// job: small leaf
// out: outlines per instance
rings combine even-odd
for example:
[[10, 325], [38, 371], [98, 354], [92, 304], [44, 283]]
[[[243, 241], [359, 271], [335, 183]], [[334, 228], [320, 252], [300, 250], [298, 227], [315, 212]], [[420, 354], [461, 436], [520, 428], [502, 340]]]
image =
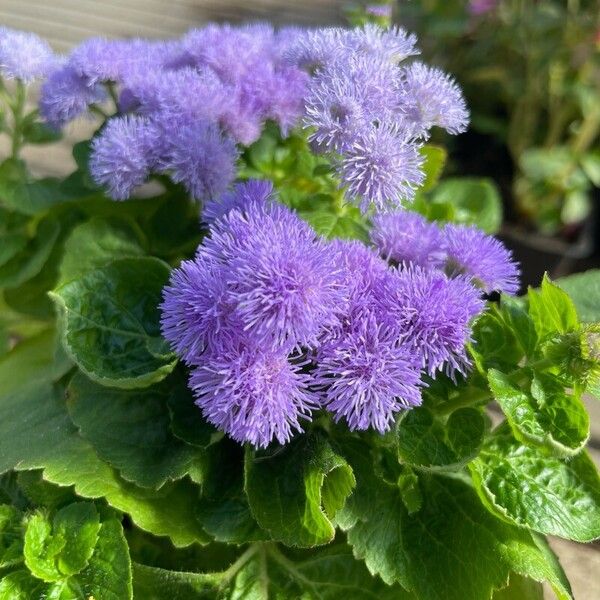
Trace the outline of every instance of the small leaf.
[[543, 338], [556, 333], [565, 333], [577, 330], [579, 326], [578, 316], [574, 305], [568, 294], [552, 282], [546, 274], [542, 282], [541, 290], [528, 289], [529, 313], [533, 320], [539, 338]]
[[343, 505], [355, 484], [353, 472], [344, 459], [335, 453], [323, 438], [316, 436], [305, 436], [279, 450], [260, 452], [247, 451], [245, 463], [245, 487], [251, 510], [259, 525], [271, 534], [272, 538], [292, 546], [309, 547], [330, 542], [336, 534], [331, 520]]
[[400, 421], [397, 429], [398, 455], [400, 462], [421, 468], [458, 470], [475, 456], [483, 441], [486, 425], [482, 412], [474, 408], [461, 408], [453, 412], [445, 421], [438, 419], [425, 405], [406, 412]]
[[35, 237], [29, 241], [25, 248], [16, 254], [0, 267], [0, 287], [8, 288], [16, 287], [33, 278], [40, 272], [46, 263], [51, 253], [60, 231], [60, 225], [56, 220], [48, 218], [41, 221], [37, 228]]
[[155, 258], [124, 258], [88, 272], [56, 289], [51, 295], [62, 312], [63, 339], [67, 352], [87, 376], [102, 384], [126, 389], [146, 387], [165, 378], [177, 362], [160, 333], [159, 305], [161, 301], [163, 287], [168, 280], [169, 270], [166, 264]]
[[469, 465], [480, 492], [491, 508], [517, 525], [529, 528], [544, 534], [554, 535], [586, 543], [600, 536], [600, 479], [593, 463], [585, 452], [564, 460], [543, 453], [535, 447], [524, 446], [517, 442], [507, 429], [503, 428], [487, 441], [478, 458]]
[[45, 598], [45, 591], [46, 585], [38, 579], [34, 578], [26, 569], [11, 572], [0, 580], [0, 600], [31, 600], [37, 598]]
[[555, 283], [568, 293], [575, 305], [580, 320], [585, 323], [589, 323], [600, 322], [600, 269], [593, 269], [585, 272], [572, 275], [558, 279]]
[[476, 225], [487, 233], [496, 233], [499, 229], [502, 222], [502, 202], [496, 186], [491, 179], [481, 179], [465, 177], [445, 179], [433, 190], [431, 200], [432, 204], [450, 204], [455, 208], [454, 220], [460, 223]]
[[39, 121], [28, 122], [22, 131], [26, 143], [37, 144], [46, 144], [55, 142], [62, 139], [62, 135], [61, 131], [53, 129], [44, 123]]
[[204, 452], [200, 449], [186, 444], [173, 436], [169, 428], [170, 420], [167, 403], [173, 384], [171, 379], [142, 390], [125, 390], [98, 385], [79, 372], [72, 380], [68, 389], [68, 409], [72, 419], [84, 438], [91, 443], [101, 459], [107, 462], [118, 470], [123, 478], [140, 486], [158, 489], [167, 482], [179, 479], [191, 472], [193, 480], [202, 480]]
[[366, 223], [359, 210], [353, 206], [347, 205], [341, 214], [334, 211], [331, 207], [325, 206], [312, 210], [305, 210], [300, 212], [300, 216], [308, 222], [318, 234], [328, 238], [359, 239], [368, 242], [368, 231]]
[[569, 456], [577, 453], [583, 448], [589, 436], [590, 430], [589, 416], [580, 398], [575, 393], [567, 394], [562, 384], [552, 374], [534, 373], [530, 391], [525, 391], [511, 381], [509, 377], [499, 371], [491, 369], [488, 374], [489, 383], [493, 394], [506, 416], [514, 435], [524, 443], [542, 446], [562, 456]]
[[447, 152], [443, 147], [430, 144], [426, 144], [419, 151], [425, 160], [422, 169], [425, 175], [425, 180], [420, 189], [420, 191], [427, 191], [432, 189], [438, 182], [444, 168], [447, 158]]
[[23, 561], [23, 535], [22, 514], [13, 506], [2, 504], [0, 507], [0, 570], [17, 565]]

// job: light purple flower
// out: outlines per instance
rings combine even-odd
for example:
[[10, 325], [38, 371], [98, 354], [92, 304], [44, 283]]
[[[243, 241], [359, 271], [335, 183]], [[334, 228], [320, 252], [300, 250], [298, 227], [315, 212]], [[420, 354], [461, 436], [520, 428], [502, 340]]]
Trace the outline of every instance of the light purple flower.
[[295, 431], [302, 432], [300, 419], [310, 420], [311, 411], [317, 408], [317, 397], [309, 390], [310, 377], [302, 371], [303, 364], [292, 364], [285, 353], [262, 347], [242, 345], [238, 348], [222, 353], [207, 355], [191, 372], [190, 385], [197, 398], [196, 403], [201, 409], [206, 419], [240, 443], [249, 443], [256, 447], [266, 447], [274, 440], [281, 444], [288, 442]]
[[428, 268], [443, 267], [445, 260], [445, 256], [442, 232], [436, 224], [428, 221], [422, 216], [417, 213], [404, 210], [386, 214], [379, 214], [373, 217], [373, 227], [370, 234], [371, 240], [385, 259], [390, 260], [398, 264], [406, 263]]
[[259, 203], [263, 203], [273, 200], [273, 183], [269, 180], [251, 179], [238, 184], [231, 190], [227, 192], [217, 199], [212, 199], [206, 202], [202, 216], [204, 221], [208, 223], [212, 223], [234, 209], [238, 209], [242, 211], [251, 204], [255, 202]]
[[235, 177], [235, 164], [238, 154], [235, 144], [232, 139], [222, 133], [216, 124], [209, 121], [183, 122], [173, 121], [170, 128], [168, 120], [160, 123], [166, 148], [161, 158], [161, 169], [168, 171], [173, 181], [184, 184], [189, 193], [196, 199], [205, 200], [223, 195]]
[[407, 349], [400, 345], [394, 331], [381, 322], [373, 315], [365, 313], [355, 327], [334, 343], [326, 344], [318, 354], [318, 365], [314, 373], [315, 384], [321, 391], [324, 405], [334, 416], [335, 422], [345, 418], [351, 430], [364, 430], [372, 427], [382, 433], [389, 429], [397, 412], [421, 404], [420, 371]]
[[126, 200], [135, 188], [145, 182], [156, 165], [156, 151], [158, 146], [159, 133], [152, 123], [143, 117], [135, 116], [124, 116], [110, 119], [100, 135], [93, 140], [90, 164], [90, 171], [94, 180], [100, 185], [107, 187], [112, 198], [116, 200]]
[[460, 276], [451, 280], [441, 271], [423, 269], [419, 267], [408, 267], [397, 272], [387, 280], [386, 293], [381, 295], [382, 313], [387, 315], [389, 326], [395, 328], [401, 342], [419, 358], [418, 364], [431, 376], [442, 370], [453, 378], [457, 372], [465, 374], [469, 364], [466, 352], [466, 344], [470, 340], [471, 322], [484, 308], [484, 304], [477, 289], [471, 283], [468, 277]]
[[461, 274], [467, 275], [473, 279], [474, 283], [488, 293], [499, 291], [508, 294], [514, 294], [518, 292], [520, 285], [519, 280], [520, 272], [518, 265], [514, 260], [511, 252], [498, 240], [474, 226], [447, 224], [444, 228], [444, 247], [447, 254], [447, 271], [450, 275]]
[[19, 79], [24, 82], [28, 83], [38, 78], [46, 76], [56, 64], [57, 59], [48, 43], [35, 34], [0, 26], [0, 75], [8, 79]]
[[56, 129], [60, 129], [74, 119], [86, 113], [90, 105], [102, 103], [106, 98], [106, 92], [98, 85], [89, 86], [86, 81], [69, 66], [65, 65], [51, 72], [43, 85], [39, 103], [40, 113], [47, 123]]
[[400, 113], [408, 120], [417, 126], [423, 136], [427, 137], [429, 128], [436, 126], [446, 129], [449, 133], [456, 134], [464, 132], [468, 126], [469, 115], [462, 92], [454, 80], [448, 75], [439, 69], [428, 66], [420, 62], [414, 62], [404, 70], [403, 80], [400, 97]]
[[383, 125], [356, 136], [355, 141], [344, 153], [338, 165], [337, 170], [342, 183], [346, 187], [348, 196], [359, 203], [362, 211], [366, 212], [372, 204], [381, 212], [400, 207], [404, 201], [410, 201], [414, 198], [415, 190], [423, 183], [424, 175], [421, 169], [423, 161], [416, 144], [403, 140], [395, 129], [386, 125]]
[[416, 36], [407, 32], [402, 28], [395, 26], [384, 28], [376, 24], [368, 23], [361, 28], [347, 30], [347, 45], [353, 50], [373, 58], [379, 58], [396, 63], [400, 62], [409, 57], [420, 53], [415, 47], [417, 40]]

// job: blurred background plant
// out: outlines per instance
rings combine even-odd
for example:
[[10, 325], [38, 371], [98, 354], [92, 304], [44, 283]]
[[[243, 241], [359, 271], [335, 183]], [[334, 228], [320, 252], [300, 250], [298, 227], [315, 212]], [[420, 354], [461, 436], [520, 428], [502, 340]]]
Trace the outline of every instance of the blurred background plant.
[[453, 166], [458, 171], [492, 176], [499, 185], [508, 208], [508, 218], [528, 229], [574, 241], [584, 228], [584, 223], [593, 213], [594, 189], [600, 185], [600, 5], [597, 0], [472, 0], [468, 2], [447, 2], [436, 0], [400, 3], [397, 18], [410, 29], [415, 29], [425, 41], [424, 55], [453, 73], [464, 88], [472, 114], [471, 132], [457, 140], [458, 163]]

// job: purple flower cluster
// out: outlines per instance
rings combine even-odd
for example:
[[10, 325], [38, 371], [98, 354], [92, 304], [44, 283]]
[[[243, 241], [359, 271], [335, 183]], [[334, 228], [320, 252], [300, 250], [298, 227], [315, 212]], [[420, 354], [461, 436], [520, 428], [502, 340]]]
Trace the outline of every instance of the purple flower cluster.
[[401, 211], [397, 213], [378, 215], [374, 217], [371, 240], [383, 257], [397, 264], [416, 265], [425, 269], [442, 269], [450, 277], [468, 277], [473, 285], [488, 293], [496, 291], [514, 295], [519, 289], [520, 270], [511, 253], [502, 243], [474, 226], [447, 224], [441, 228], [416, 213]]
[[[209, 204], [210, 235], [199, 248], [195, 257], [174, 270], [161, 307], [163, 335], [191, 370], [190, 385], [206, 418], [236, 440], [263, 448], [273, 441], [284, 444], [317, 409], [327, 410], [336, 421], [344, 420], [352, 430], [388, 430], [398, 412], [420, 404], [423, 373], [433, 377], [441, 370], [451, 376], [465, 372], [469, 365], [466, 350], [472, 320], [484, 309], [481, 292], [468, 274], [445, 274], [439, 246], [446, 248], [445, 233], [408, 212], [378, 218], [373, 236], [377, 246], [385, 248], [383, 258], [373, 249], [357, 241], [325, 241], [292, 211], [278, 203], [269, 182], [251, 180], [235, 187], [222, 203]], [[402, 252], [402, 247], [411, 249], [410, 237], [428, 238], [410, 257]], [[402, 216], [406, 218], [406, 236], [402, 236]], [[385, 218], [396, 220], [388, 227]], [[401, 266], [390, 266], [388, 258]]]
[[441, 127], [454, 134], [464, 131], [468, 123], [468, 113], [462, 93], [454, 81], [439, 69], [427, 67], [422, 63], [400, 64], [407, 58], [418, 54], [415, 37], [398, 28], [383, 29], [373, 24], [356, 29], [327, 28], [309, 32], [300, 37], [287, 53], [290, 63], [309, 70], [313, 75], [305, 100], [304, 124], [309, 130], [309, 137], [316, 151], [330, 154], [349, 198], [358, 202], [364, 212], [372, 205], [381, 211], [395, 208], [414, 197], [414, 192], [423, 183], [422, 158], [418, 150], [433, 126]]
[[35, 34], [0, 26], [0, 76], [9, 79], [18, 79], [26, 83], [42, 77], [46, 76], [56, 63], [57, 59], [49, 45]]
[[[126, 41], [94, 38], [82, 43], [49, 75], [42, 89], [40, 110], [47, 122], [57, 128], [86, 113], [90, 107], [105, 105], [109, 98], [115, 98], [117, 112], [95, 141], [91, 172], [96, 181], [107, 188], [113, 198], [123, 200], [153, 172], [168, 174], [175, 182], [182, 183], [193, 197], [205, 201], [222, 195], [233, 181], [238, 153], [236, 144], [250, 144], [260, 137], [265, 120], [275, 120], [284, 133], [296, 124], [303, 111], [302, 100], [309, 77], [306, 73], [282, 60], [287, 46], [298, 34], [296, 30], [286, 29], [276, 32], [267, 24], [235, 26], [213, 24], [201, 29], [191, 31], [179, 40], [160, 42], [135, 39]], [[132, 136], [130, 145], [143, 141], [135, 150], [123, 144], [129, 132]]]

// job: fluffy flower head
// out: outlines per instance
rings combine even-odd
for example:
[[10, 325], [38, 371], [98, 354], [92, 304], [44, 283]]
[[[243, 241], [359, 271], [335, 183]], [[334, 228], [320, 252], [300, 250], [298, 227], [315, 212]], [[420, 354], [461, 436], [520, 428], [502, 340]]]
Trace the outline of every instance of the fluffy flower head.
[[0, 27], [0, 75], [8, 79], [19, 79], [26, 83], [47, 75], [56, 63], [56, 58], [48, 43], [32, 33]]

